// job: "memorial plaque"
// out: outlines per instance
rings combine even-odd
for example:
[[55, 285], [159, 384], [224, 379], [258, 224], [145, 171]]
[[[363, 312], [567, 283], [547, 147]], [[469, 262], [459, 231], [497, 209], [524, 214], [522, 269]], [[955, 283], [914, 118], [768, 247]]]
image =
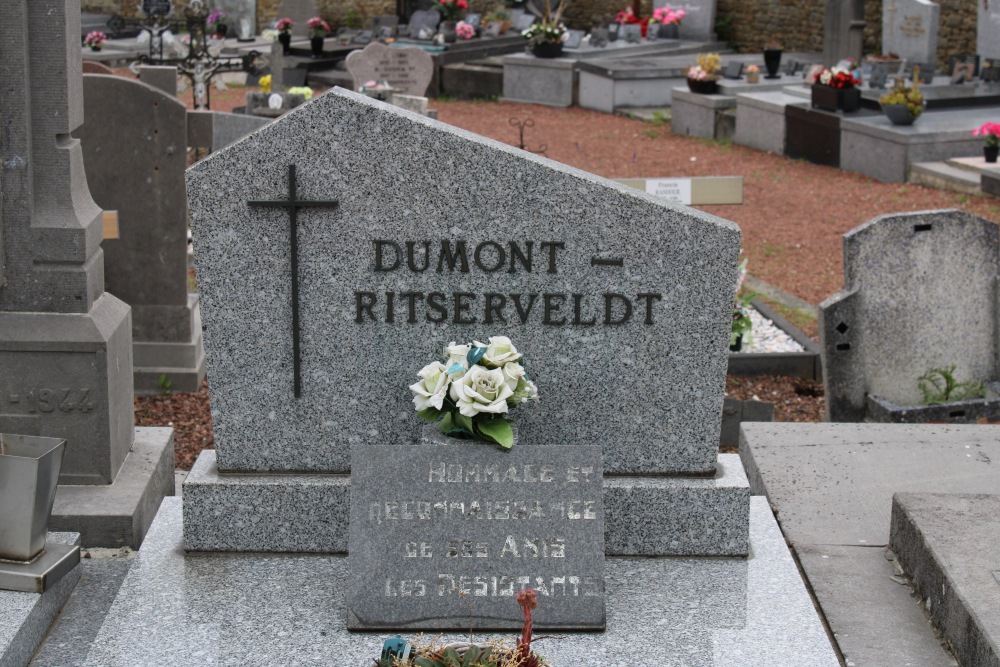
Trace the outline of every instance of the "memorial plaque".
[[742, 78], [744, 66], [744, 63], [736, 61], [730, 61], [726, 66], [723, 72], [724, 78], [737, 80]]
[[531, 14], [524, 14], [517, 18], [516, 22], [514, 25], [516, 30], [521, 31], [525, 30], [531, 27], [535, 22], [535, 16]]
[[564, 44], [564, 48], [571, 49], [575, 49], [579, 48], [585, 35], [585, 31], [579, 30], [568, 30], [567, 34], [567, 38]]
[[429, 54], [419, 47], [391, 47], [378, 43], [372, 43], [362, 50], [352, 52], [346, 59], [346, 67], [353, 79], [354, 87], [358, 88], [366, 81], [386, 81], [395, 91], [411, 95], [424, 96], [433, 76], [433, 61]]
[[639, 44], [642, 42], [641, 25], [637, 24], [628, 24], [622, 26], [622, 33], [626, 42], [630, 44]]
[[349, 629], [511, 630], [520, 628], [524, 619], [513, 596], [526, 587], [538, 591], [538, 607], [533, 617], [536, 630], [604, 629], [605, 623], [603, 571], [604, 555], [601, 454], [599, 445], [531, 446], [518, 442], [509, 453], [480, 442], [448, 439], [429, 426], [421, 445], [354, 447], [352, 459], [351, 508], [349, 555], [352, 581], [347, 600]]

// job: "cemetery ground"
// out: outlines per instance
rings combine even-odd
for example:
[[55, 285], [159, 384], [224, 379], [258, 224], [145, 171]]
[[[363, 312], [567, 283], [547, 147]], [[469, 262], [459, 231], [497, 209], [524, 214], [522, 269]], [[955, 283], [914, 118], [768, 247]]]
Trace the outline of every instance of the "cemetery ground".
[[[705, 211], [736, 222], [743, 232], [743, 246], [750, 275], [792, 297], [789, 304], [803, 302], [811, 308], [800, 309], [765, 299], [809, 337], [818, 340], [815, 306], [843, 287], [842, 234], [880, 214], [955, 207], [994, 222], [1000, 221], [1000, 199], [960, 194], [915, 185], [880, 183], [868, 177], [724, 142], [672, 135], [666, 114], [651, 122], [572, 107], [563, 109], [498, 101], [461, 101], [440, 99], [432, 101], [440, 120], [511, 145], [519, 145], [518, 130], [510, 124], [511, 117], [535, 123], [525, 131], [524, 140], [527, 150], [543, 150], [546, 157], [607, 178], [738, 176], [744, 177], [744, 204], [700, 207]], [[207, 386], [198, 392], [136, 398], [136, 425], [174, 427], [177, 469], [189, 469], [200, 451], [213, 443]], [[817, 422], [823, 419], [823, 386], [818, 382], [780, 376], [728, 377], [726, 395], [743, 400], [754, 398], [775, 404], [775, 421]], [[243, 104], [247, 88], [231, 85], [226, 91], [212, 90], [212, 110], [227, 111]], [[190, 92], [179, 96], [190, 105]]]

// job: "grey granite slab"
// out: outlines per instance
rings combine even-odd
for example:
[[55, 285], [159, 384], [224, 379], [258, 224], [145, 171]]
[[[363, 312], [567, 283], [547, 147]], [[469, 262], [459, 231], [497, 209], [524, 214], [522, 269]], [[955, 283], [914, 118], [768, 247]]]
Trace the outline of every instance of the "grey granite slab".
[[891, 545], [900, 562], [924, 600], [932, 618], [950, 643], [962, 665], [973, 667], [997, 667], [1000, 663], [1000, 531], [1000, 495], [970, 494], [898, 493], [893, 498], [891, 530]]
[[805, 574], [843, 654], [857, 667], [882, 667], [895, 664], [933, 667], [953, 664], [953, 658], [941, 649], [918, 601], [905, 586], [885, 579], [895, 573], [886, 568], [885, 547], [889, 544], [892, 497], [895, 492], [928, 492], [995, 493], [1000, 486], [1000, 446], [993, 426], [961, 425], [799, 424], [751, 423], [742, 425], [741, 453], [754, 494], [765, 494], [778, 515], [785, 536], [796, 551]]
[[[0, 590], [0, 667], [25, 667], [40, 644], [80, 578], [81, 569], [78, 565], [42, 594]], [[68, 545], [79, 544], [79, 535], [74, 533], [49, 533], [48, 541]]]
[[[523, 440], [537, 444], [600, 441], [608, 473], [710, 474], [715, 468], [739, 232], [736, 225], [338, 88], [317, 98], [188, 170], [188, 191], [197, 262], [220, 468], [225, 471], [346, 472], [351, 444], [406, 444], [419, 428], [407, 388], [421, 367], [440, 356], [446, 343], [507, 334], [524, 354], [543, 399], [518, 417]], [[250, 208], [248, 200], [287, 198], [289, 155], [297, 163], [298, 198], [339, 203], [298, 212], [302, 396], [294, 396], [289, 215], [283, 208]], [[450, 269], [441, 248], [456, 253], [464, 241], [468, 272], [461, 260]], [[499, 314], [485, 312], [486, 294], [504, 302]], [[595, 369], [619, 369], [602, 377], [595, 392]], [[513, 256], [527, 251], [532, 242], [530, 267]], [[535, 293], [533, 311], [514, 312], [516, 303], [525, 308]], [[425, 248], [434, 269], [422, 271]]]
[[[527, 447], [516, 444], [511, 450], [449, 439], [428, 425], [423, 442], [409, 447], [358, 447], [353, 451], [349, 545], [351, 581], [347, 601], [349, 629], [519, 630], [524, 622], [513, 596], [530, 586], [546, 599], [533, 618], [536, 628], [548, 630], [603, 630], [605, 622], [604, 574], [604, 514], [601, 491], [602, 473], [600, 446]], [[406, 483], [385, 484], [391, 478]]]
[[29, 663], [29, 667], [81, 667], [129, 569], [132, 560], [125, 558], [84, 558], [80, 563], [81, 576], [76, 586], [38, 651]]
[[[216, 451], [206, 450], [200, 455], [184, 484], [184, 547], [191, 551], [226, 551], [346, 553], [348, 548], [348, 522], [350, 498], [350, 476], [334, 474], [286, 475], [219, 474], [216, 464]], [[607, 555], [661, 555], [747, 555], [749, 546], [748, 517], [749, 497], [747, 478], [736, 454], [721, 454], [713, 477], [604, 477], [603, 500], [607, 517], [604, 536]]]
[[[346, 558], [338, 556], [225, 554], [185, 555], [181, 547], [181, 508], [178, 499], [168, 499], [135, 561], [84, 665], [98, 667], [197, 664], [234, 665], [362, 665], [379, 650], [384, 635], [346, 632], [344, 596], [348, 581]], [[713, 558], [608, 559], [606, 570], [608, 605], [607, 632], [579, 633], [540, 642], [536, 647], [557, 667], [604, 667], [627, 664], [684, 667], [730, 666], [753, 667], [835, 667], [839, 664], [766, 502], [755, 498], [751, 511], [751, 556], [747, 558]], [[455, 634], [445, 638], [456, 641], [469, 635]]]

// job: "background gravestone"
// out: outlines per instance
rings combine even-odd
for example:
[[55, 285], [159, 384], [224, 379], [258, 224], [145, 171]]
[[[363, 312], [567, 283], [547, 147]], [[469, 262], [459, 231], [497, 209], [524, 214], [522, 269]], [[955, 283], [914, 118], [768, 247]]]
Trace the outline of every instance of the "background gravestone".
[[1000, 3], [994, 2], [981, 1], [977, 2], [977, 53], [983, 58], [1000, 58]]
[[[178, 85], [178, 80], [177, 67], [173, 66], [158, 66], [142, 65], [139, 69], [139, 80], [143, 83], [158, 89], [175, 98], [177, 97]], [[105, 74], [114, 74], [110, 71]]]
[[882, 49], [884, 54], [894, 53], [912, 63], [932, 63], [936, 60], [940, 6], [928, 0], [883, 0]]
[[[258, 32], [256, 22], [257, 4], [256, 0], [213, 0], [208, 6], [219, 9], [227, 14], [226, 20], [228, 27], [227, 37], [234, 37], [253, 38]], [[307, 19], [317, 14], [311, 14]]]
[[0, 149], [2, 206], [3, 280], [0, 289], [0, 432], [66, 438], [67, 444], [50, 528], [79, 530], [85, 546], [138, 546], [162, 497], [172, 492], [173, 443], [171, 429], [144, 429], [139, 439], [134, 428], [131, 323], [128, 305], [103, 290], [102, 212], [89, 193], [80, 143], [70, 135], [83, 121], [79, 4], [69, 0], [45, 3], [11, 0], [0, 11], [0, 77], [5, 93], [0, 96], [4, 133]]
[[197, 295], [188, 291], [187, 210], [184, 175], [188, 134], [185, 105], [171, 95], [146, 84], [116, 76], [84, 75], [84, 98], [89, 120], [75, 134], [82, 144], [87, 178], [93, 198], [105, 210], [118, 210], [119, 238], [104, 241], [106, 289], [132, 306], [135, 392], [161, 393], [161, 376], [166, 375], [172, 391], [196, 392], [205, 376], [204, 354]]
[[1000, 265], [1000, 245], [996, 224], [955, 210], [880, 216], [844, 235], [845, 289], [821, 303], [821, 332], [828, 418], [833, 421], [860, 421], [865, 415], [866, 394], [874, 394], [900, 406], [917, 405], [923, 400], [916, 380], [930, 369], [956, 365], [956, 379], [989, 381], [997, 379], [998, 319], [996, 283]]
[[293, 38], [302, 38], [308, 36], [309, 31], [307, 25], [308, 19], [320, 15], [315, 0], [283, 0], [279, 8], [277, 18], [289, 18], [293, 20], [295, 24], [292, 30]]
[[865, 22], [864, 0], [825, 0], [823, 39], [823, 64], [829, 67], [846, 58], [851, 57], [857, 62], [861, 62]]
[[674, 9], [683, 8], [688, 13], [679, 26], [680, 39], [703, 41], [711, 41], [715, 39], [716, 0], [692, 0], [678, 3], [665, 0], [654, 0], [654, 8], [669, 6]]
[[[418, 39], [429, 39], [437, 32], [437, 27], [441, 20], [441, 15], [438, 11], [430, 9], [424, 9], [413, 12], [409, 21], [409, 34], [411, 38]], [[420, 36], [422, 30], [429, 36], [425, 38]]]
[[353, 86], [356, 90], [367, 81], [387, 81], [394, 90], [408, 95], [424, 96], [433, 77], [434, 65], [431, 56], [421, 48], [414, 47], [396, 48], [375, 42], [367, 45], [364, 49], [351, 52], [346, 58], [346, 66], [353, 79]]

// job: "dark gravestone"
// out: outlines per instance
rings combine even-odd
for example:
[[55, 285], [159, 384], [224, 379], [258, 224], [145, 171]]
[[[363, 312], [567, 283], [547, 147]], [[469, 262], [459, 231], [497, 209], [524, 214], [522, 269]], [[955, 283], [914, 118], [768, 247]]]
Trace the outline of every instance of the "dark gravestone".
[[[305, 68], [295, 67], [290, 68], [282, 68], [283, 76], [282, 78], [283, 84], [286, 88], [299, 87], [305, 86], [307, 81], [308, 72]], [[271, 90], [274, 90], [273, 85]]]
[[196, 391], [204, 377], [204, 356], [196, 295], [189, 295], [187, 279], [187, 209], [184, 176], [187, 143], [186, 108], [182, 102], [154, 87], [122, 77], [85, 74], [83, 89], [88, 121], [74, 134], [81, 141], [88, 184], [95, 201], [105, 210], [118, 210], [119, 238], [103, 241], [106, 289], [132, 307], [132, 322], [135, 389], [139, 392], [161, 392], [158, 379], [166, 373], [174, 391]]
[[353, 37], [351, 41], [352, 44], [367, 44], [371, 42], [374, 38], [374, 34], [372, 30], [363, 30]]
[[742, 77], [744, 65], [742, 62], [734, 61], [730, 61], [726, 66], [723, 72], [723, 76], [728, 79], [740, 80]]
[[508, 453], [482, 443], [448, 439], [429, 426], [422, 444], [355, 448], [352, 463], [350, 540], [349, 548], [352, 583], [348, 596], [348, 627], [355, 630], [386, 629], [518, 629], [524, 621], [514, 597], [522, 588], [536, 588], [540, 598], [533, 625], [541, 630], [603, 629], [605, 624], [603, 572], [604, 555], [600, 446], [529, 446], [519, 443]]

